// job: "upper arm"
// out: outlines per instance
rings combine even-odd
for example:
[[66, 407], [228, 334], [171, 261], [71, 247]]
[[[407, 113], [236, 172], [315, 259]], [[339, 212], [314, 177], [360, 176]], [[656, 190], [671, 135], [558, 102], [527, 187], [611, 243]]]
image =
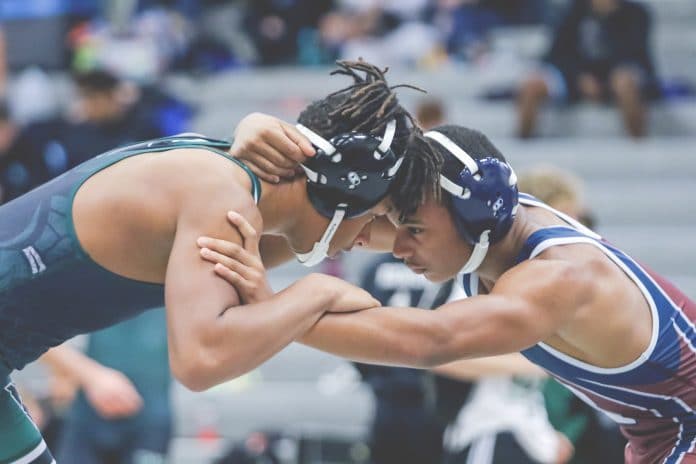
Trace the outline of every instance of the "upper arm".
[[228, 210], [234, 210], [245, 216], [255, 227], [259, 227], [259, 218], [252, 201], [243, 195], [236, 195], [227, 185], [228, 195], [211, 184], [191, 188], [181, 206], [177, 224], [177, 230], [169, 258], [165, 281], [165, 297], [167, 312], [170, 351], [173, 360], [189, 355], [193, 356], [197, 355], [196, 349], [205, 346], [205, 342], [216, 342], [205, 338], [217, 332], [208, 329], [213, 328], [215, 321], [227, 308], [238, 305], [240, 300], [235, 288], [215, 275], [212, 264], [201, 259], [196, 241], [201, 236], [211, 236], [241, 244], [241, 236], [227, 221], [226, 216]]
[[482, 295], [451, 302], [437, 309], [442, 312], [442, 323], [449, 328], [445, 351], [449, 359], [495, 355], [523, 350], [557, 333], [592, 298], [591, 279], [580, 267], [563, 262], [547, 260], [530, 260], [511, 269], [500, 278], [489, 295]]

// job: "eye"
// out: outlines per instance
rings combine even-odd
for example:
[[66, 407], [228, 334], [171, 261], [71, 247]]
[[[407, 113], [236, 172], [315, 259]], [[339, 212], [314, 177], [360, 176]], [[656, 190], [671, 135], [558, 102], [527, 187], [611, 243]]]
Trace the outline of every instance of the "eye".
[[414, 227], [408, 227], [407, 229], [410, 234], [413, 235], [417, 235], [423, 232], [423, 230], [422, 228]]

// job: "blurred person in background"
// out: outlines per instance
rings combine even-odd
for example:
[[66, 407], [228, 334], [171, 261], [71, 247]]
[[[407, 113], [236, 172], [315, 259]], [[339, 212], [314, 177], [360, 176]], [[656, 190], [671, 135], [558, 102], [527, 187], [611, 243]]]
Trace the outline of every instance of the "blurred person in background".
[[584, 191], [584, 184], [580, 178], [571, 172], [552, 165], [540, 165], [521, 172], [518, 178], [518, 186], [520, 191], [530, 194], [552, 207], [579, 221], [588, 227], [595, 225], [591, 213], [585, 204]]
[[[466, 385], [469, 390], [461, 406], [449, 412], [450, 419], [443, 437], [444, 451], [443, 464], [486, 464], [527, 463], [562, 464], [568, 462], [574, 454], [574, 448], [566, 436], [549, 420], [542, 392], [547, 374], [517, 352], [503, 355], [457, 361], [430, 369], [435, 373], [460, 383], [460, 389]], [[468, 296], [459, 284], [451, 285], [444, 299], [439, 300], [439, 306]]]
[[[200, 258], [210, 257], [204, 236], [213, 234], [237, 243], [238, 251], [256, 256], [256, 229], [241, 226], [241, 235], [228, 227], [227, 220], [240, 221], [245, 215], [258, 228], [265, 227], [264, 265], [271, 267], [294, 257], [308, 266], [369, 241], [369, 224], [387, 213], [387, 196], [401, 209], [414, 208], [435, 186], [439, 159], [398, 100], [380, 68], [361, 61], [340, 63], [335, 73], [352, 79], [351, 85], [309, 105], [298, 118], [303, 125], [296, 127], [256, 113], [238, 124], [234, 144], [193, 135], [156, 139], [118, 148], [91, 159], [59, 177], [0, 207], [2, 278], [0, 282], [0, 377], [6, 380], [0, 395], [0, 459], [50, 464], [52, 457], [37, 429], [26, 414], [8, 376], [70, 337], [108, 327], [166, 302], [169, 357], [173, 375], [191, 390], [201, 391], [253, 369], [293, 341], [326, 312], [370, 308], [379, 303], [364, 290], [330, 276], [313, 274], [300, 279], [267, 303], [253, 304], [215, 274], [216, 267]], [[263, 182], [243, 163], [230, 155], [254, 149], [281, 160], [279, 150], [305, 160], [306, 175], [278, 184]], [[352, 157], [336, 156], [334, 144], [351, 148]], [[307, 304], [306, 294], [326, 294], [313, 304]], [[302, 134], [322, 148], [318, 153]], [[292, 165], [284, 171], [295, 174]]]
[[[576, 220], [530, 196], [518, 192], [516, 176], [496, 147], [481, 132], [447, 124], [425, 134], [445, 158], [440, 177], [442, 197], [429, 196], [415, 213], [388, 212], [387, 217], [396, 230], [392, 243], [395, 256], [404, 260], [413, 271], [437, 282], [459, 275], [467, 296], [430, 311], [404, 307], [382, 307], [340, 314], [325, 314], [297, 341], [354, 361], [389, 365], [431, 368], [458, 360], [518, 352], [547, 371], [588, 404], [601, 411], [619, 425], [628, 442], [623, 455], [628, 464], [693, 461], [696, 436], [696, 392], [691, 387], [694, 381], [696, 304], [664, 278], [641, 265]], [[215, 271], [239, 291], [263, 302], [274, 293], [254, 293], [244, 289], [262, 286], [266, 276], [259, 271], [258, 257], [238, 254], [231, 243], [206, 238], [206, 247], [220, 254], [202, 258], [219, 264]], [[233, 228], [247, 228], [245, 221], [230, 221]]]
[[163, 135], [152, 113], [144, 110], [139, 104], [139, 91], [135, 85], [122, 81], [108, 71], [97, 70], [73, 75], [77, 98], [72, 114], [29, 124], [20, 130], [6, 149], [0, 169], [0, 180], [5, 187], [4, 201], [9, 201], [52, 179], [103, 151], [138, 140], [155, 138]]
[[[13, 162], [10, 157], [10, 151], [15, 141], [19, 129], [16, 123], [12, 119], [7, 104], [0, 98], [0, 205], [10, 197], [14, 196], [12, 191], [17, 183], [21, 183], [21, 179], [14, 180], [19, 176], [22, 177], [22, 173], [14, 174], [12, 166]], [[22, 169], [20, 165], [19, 169]]]
[[5, 35], [3, 31], [2, 27], [0, 27], [0, 100], [4, 100], [6, 92], [7, 84], [8, 73], [7, 68], [7, 61], [6, 42]]
[[94, 70], [85, 72], [78, 72], [73, 76], [78, 98], [71, 123], [67, 128], [68, 134], [61, 130], [63, 142], [66, 152], [70, 153], [72, 159], [67, 168], [71, 168], [99, 153], [118, 146], [141, 140], [156, 138], [165, 135], [160, 129], [158, 120], [150, 113], [144, 110], [141, 104], [141, 90], [135, 83], [124, 80], [107, 70]]
[[540, 107], [547, 99], [570, 103], [582, 100], [601, 102], [613, 101], [619, 108], [627, 133], [634, 138], [643, 137], [647, 132], [646, 99], [658, 95], [658, 84], [649, 48], [651, 27], [650, 14], [644, 5], [630, 0], [574, 0], [556, 31], [542, 69], [522, 83], [518, 96], [518, 135], [524, 139], [533, 135]]
[[320, 0], [291, 0], [287, 1], [267, 0], [257, 0], [246, 4], [246, 12], [245, 27], [255, 45], [258, 55], [258, 64], [263, 65], [296, 64], [298, 61], [301, 43], [305, 35], [318, 28], [320, 17], [330, 11], [333, 6], [333, 2]]
[[65, 353], [65, 348], [59, 347], [49, 351], [43, 358], [56, 372], [72, 380], [79, 388], [77, 395], [65, 417], [56, 454], [57, 462], [88, 464], [157, 464], [165, 462], [173, 430], [170, 397], [171, 377], [168, 360], [165, 313], [163, 308], [156, 308], [112, 327], [89, 334], [84, 358], [75, 362], [75, 353]]
[[441, 99], [433, 97], [429, 97], [419, 101], [415, 110], [415, 116], [420, 126], [424, 130], [429, 130], [439, 125], [443, 124], [446, 118], [446, 109], [444, 103]]
[[339, 2], [336, 9], [322, 18], [319, 31], [322, 43], [335, 57], [361, 56], [370, 61], [375, 61], [397, 65], [417, 65], [428, 60], [440, 50], [440, 35], [435, 27], [424, 20], [429, 2], [421, 0], [375, 2], [356, 0], [344, 0]]
[[[441, 461], [444, 425], [438, 423], [434, 408], [435, 387], [431, 374], [422, 370], [355, 363], [363, 381], [372, 389], [375, 400], [375, 409], [369, 433], [370, 456], [372, 464], [419, 464], [427, 462], [437, 463]], [[440, 287], [413, 273], [398, 260], [389, 255], [375, 259], [367, 268], [361, 280], [361, 287], [376, 297], [382, 304], [392, 306], [411, 306], [429, 309], [433, 305]]]

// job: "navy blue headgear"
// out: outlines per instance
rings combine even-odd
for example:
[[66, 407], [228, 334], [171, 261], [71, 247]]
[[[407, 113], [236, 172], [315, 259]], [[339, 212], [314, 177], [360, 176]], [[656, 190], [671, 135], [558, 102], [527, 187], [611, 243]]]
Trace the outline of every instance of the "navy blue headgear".
[[489, 244], [495, 243], [504, 237], [510, 229], [517, 210], [518, 200], [517, 178], [513, 170], [507, 163], [491, 157], [487, 157], [477, 160], [473, 158], [454, 142], [440, 132], [430, 131], [424, 135], [435, 140], [465, 166], [452, 178], [441, 174], [440, 179], [441, 187], [452, 195], [453, 219], [461, 237], [475, 247], [472, 255], [460, 272], [465, 273], [472, 273], [479, 267], [486, 255]]
[[326, 255], [331, 239], [344, 218], [352, 218], [364, 214], [386, 197], [392, 182], [403, 160], [390, 149], [396, 129], [396, 120], [391, 120], [386, 127], [384, 137], [380, 138], [369, 134], [354, 132], [339, 135], [327, 140], [302, 125], [297, 125], [298, 130], [306, 136], [316, 148], [316, 154], [303, 163], [302, 167], [307, 175], [307, 191], [309, 200], [318, 212], [331, 220], [320, 241], [316, 243], [311, 252], [297, 255], [299, 262], [311, 266], [321, 261]]

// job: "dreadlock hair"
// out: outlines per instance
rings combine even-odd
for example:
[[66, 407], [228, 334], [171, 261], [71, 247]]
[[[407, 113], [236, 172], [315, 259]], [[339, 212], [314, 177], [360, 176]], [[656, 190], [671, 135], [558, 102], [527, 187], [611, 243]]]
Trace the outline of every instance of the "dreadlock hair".
[[430, 194], [439, 198], [439, 170], [443, 157], [433, 149], [412, 117], [399, 103], [394, 90], [400, 87], [410, 88], [423, 92], [420, 88], [406, 84], [391, 86], [387, 84], [385, 77], [388, 68], [381, 69], [361, 59], [357, 61], [337, 61], [338, 68], [329, 74], [334, 75], [352, 76], [353, 84], [310, 104], [299, 116], [298, 122], [327, 139], [343, 133], [355, 131], [381, 136], [389, 120], [396, 119], [397, 126], [392, 149], [398, 156], [403, 156], [404, 160], [391, 187], [390, 196], [395, 208], [403, 214], [412, 214]]

